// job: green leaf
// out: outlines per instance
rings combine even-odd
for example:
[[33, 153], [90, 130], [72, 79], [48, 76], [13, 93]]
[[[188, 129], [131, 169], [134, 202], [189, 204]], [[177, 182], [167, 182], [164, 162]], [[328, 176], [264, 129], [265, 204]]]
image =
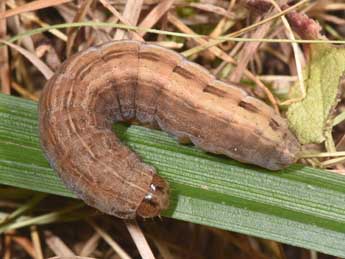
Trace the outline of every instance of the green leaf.
[[[170, 182], [172, 187], [172, 206], [164, 215], [169, 217], [247, 234], [307, 248], [338, 256], [345, 257], [345, 177], [297, 164], [279, 172], [272, 172], [252, 166], [244, 165], [224, 157], [207, 154], [193, 147], [180, 145], [173, 139], [163, 132], [136, 126], [117, 125], [116, 129], [122, 140], [133, 148], [146, 162], [154, 165], [162, 176]], [[30, 101], [0, 94], [0, 183], [68, 197], [75, 197], [64, 186], [43, 157], [38, 141], [36, 104]]]
[[[302, 144], [315, 143], [320, 143], [324, 141], [325, 137], [324, 133], [328, 120], [333, 108], [337, 103], [337, 98], [340, 78], [345, 70], [345, 48], [338, 48], [330, 45], [322, 44], [313, 44], [311, 47], [311, 58], [310, 62], [304, 70], [305, 83], [307, 90], [307, 95], [302, 101], [295, 103], [289, 106], [287, 114], [290, 127], [294, 132]], [[299, 88], [295, 84], [294, 89]]]

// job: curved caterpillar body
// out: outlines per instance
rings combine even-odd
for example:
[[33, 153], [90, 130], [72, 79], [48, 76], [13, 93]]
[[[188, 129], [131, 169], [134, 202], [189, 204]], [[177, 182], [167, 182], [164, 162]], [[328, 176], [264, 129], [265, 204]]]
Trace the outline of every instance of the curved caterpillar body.
[[47, 83], [42, 93], [39, 104], [39, 123], [41, 144], [51, 165], [58, 173], [65, 184], [89, 205], [95, 207], [101, 211], [122, 218], [132, 218], [138, 215], [145, 217], [156, 216], [169, 205], [169, 188], [165, 180], [158, 176], [154, 168], [142, 162], [136, 154], [121, 143], [111, 129], [114, 122], [125, 121], [137, 121], [146, 125], [157, 126], [180, 139], [189, 140], [197, 146], [212, 153], [223, 154], [240, 161], [257, 165], [273, 170], [284, 168], [296, 160], [296, 155], [300, 148], [299, 144], [288, 128], [286, 121], [275, 113], [273, 109], [261, 101], [249, 96], [243, 91], [217, 80], [207, 71], [197, 64], [188, 61], [178, 54], [164, 48], [134, 41], [113, 41], [81, 52], [68, 59]]

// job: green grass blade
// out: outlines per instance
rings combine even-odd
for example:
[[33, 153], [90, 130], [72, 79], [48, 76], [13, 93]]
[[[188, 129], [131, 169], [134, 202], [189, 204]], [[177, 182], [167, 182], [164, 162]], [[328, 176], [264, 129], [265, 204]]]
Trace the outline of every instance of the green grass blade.
[[[131, 146], [147, 162], [154, 165], [158, 170], [171, 184], [173, 190], [171, 210], [164, 212], [166, 216], [274, 240], [338, 256], [345, 257], [345, 177], [299, 165], [294, 165], [278, 173], [269, 172], [255, 167], [244, 165], [226, 158], [207, 154], [193, 147], [178, 145], [175, 140], [162, 132], [137, 126], [118, 125], [115, 129], [125, 143]], [[37, 133], [37, 117], [36, 104], [30, 101], [0, 94], [0, 183], [13, 186], [70, 197], [75, 196], [66, 189], [45, 160], [40, 149]]]

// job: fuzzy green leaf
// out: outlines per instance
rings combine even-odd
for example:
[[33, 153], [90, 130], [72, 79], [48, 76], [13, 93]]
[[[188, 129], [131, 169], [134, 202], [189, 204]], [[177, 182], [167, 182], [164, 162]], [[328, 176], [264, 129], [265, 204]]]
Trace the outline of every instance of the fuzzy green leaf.
[[[345, 48], [338, 48], [330, 45], [322, 44], [311, 45], [311, 58], [310, 62], [304, 70], [305, 82], [307, 93], [306, 97], [301, 101], [293, 104], [289, 106], [287, 114], [290, 127], [294, 132], [302, 144], [315, 143], [322, 143], [325, 139], [324, 132], [330, 115], [334, 106], [336, 105], [340, 78], [345, 70]], [[299, 88], [295, 84], [294, 89]]]

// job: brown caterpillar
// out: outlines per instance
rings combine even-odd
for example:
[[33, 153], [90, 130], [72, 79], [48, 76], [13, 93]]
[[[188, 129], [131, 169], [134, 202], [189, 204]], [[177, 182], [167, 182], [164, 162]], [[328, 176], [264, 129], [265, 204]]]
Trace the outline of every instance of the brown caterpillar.
[[218, 154], [223, 154], [240, 161], [257, 165], [273, 170], [284, 168], [295, 161], [300, 145], [288, 128], [286, 121], [282, 118], [270, 107], [261, 101], [249, 96], [243, 91], [215, 79], [210, 73], [200, 66], [185, 59], [175, 52], [164, 48], [135, 41], [113, 41], [81, 52], [68, 59], [47, 83], [42, 93], [39, 104], [39, 120], [41, 144], [51, 165], [58, 173], [65, 184], [89, 205], [109, 214], [122, 218], [132, 218], [138, 215], [145, 217], [156, 216], [169, 205], [169, 187], [165, 180], [158, 176], [154, 168], [142, 162], [136, 154], [121, 143], [111, 129], [114, 122], [125, 121], [137, 121], [146, 125], [157, 126], [181, 140], [188, 140], [204, 150]]

